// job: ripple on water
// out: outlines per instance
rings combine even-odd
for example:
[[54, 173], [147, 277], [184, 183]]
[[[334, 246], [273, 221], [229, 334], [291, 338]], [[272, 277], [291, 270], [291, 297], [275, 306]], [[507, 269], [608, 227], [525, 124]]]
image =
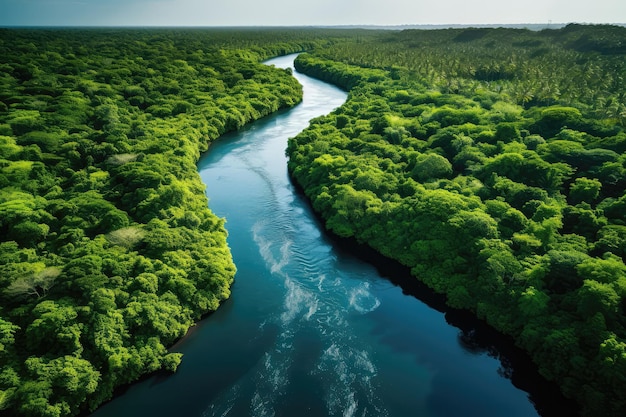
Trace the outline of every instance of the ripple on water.
[[334, 416], [342, 416], [367, 415], [383, 417], [389, 415], [383, 404], [376, 394], [376, 387], [371, 380], [378, 374], [368, 352], [364, 350], [353, 349], [343, 341], [337, 341], [324, 350], [315, 372], [321, 378], [327, 381], [328, 387], [325, 398], [328, 414]]
[[308, 320], [318, 307], [318, 301], [314, 294], [302, 288], [299, 283], [286, 276], [285, 279], [285, 286], [287, 290], [284, 303], [285, 308], [281, 316], [282, 323], [286, 326], [298, 316], [298, 314], [305, 310], [304, 318]]
[[290, 377], [293, 367], [302, 366], [294, 356], [294, 341], [303, 329], [314, 332], [322, 346], [319, 357], [313, 358], [307, 373], [320, 384], [328, 416], [361, 416], [368, 415], [383, 416], [387, 415], [383, 402], [376, 396], [374, 379], [377, 372], [367, 345], [361, 345], [351, 330], [350, 323], [352, 313], [366, 314], [377, 309], [381, 302], [371, 292], [369, 283], [345, 276], [334, 269], [334, 260], [329, 248], [318, 241], [302, 240], [292, 226], [297, 212], [290, 209], [282, 212], [277, 205], [270, 221], [257, 221], [252, 228], [252, 235], [261, 256], [274, 279], [278, 279], [285, 291], [281, 310], [274, 313], [263, 322], [262, 327], [271, 323], [276, 324], [281, 329], [273, 346], [255, 368], [253, 374], [254, 386], [247, 395], [250, 414], [254, 416], [273, 416], [277, 405], [290, 386]]
[[349, 303], [350, 307], [356, 311], [361, 314], [366, 314], [372, 312], [380, 306], [380, 302], [378, 298], [373, 295], [370, 291], [370, 286], [369, 282], [365, 282], [361, 285], [352, 289], [350, 292]]

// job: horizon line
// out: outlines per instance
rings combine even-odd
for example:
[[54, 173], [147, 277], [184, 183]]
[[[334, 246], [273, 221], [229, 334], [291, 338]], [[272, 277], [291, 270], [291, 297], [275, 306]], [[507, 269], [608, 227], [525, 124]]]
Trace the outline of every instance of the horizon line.
[[65, 25], [57, 24], [50, 25], [0, 24], [0, 28], [130, 28], [135, 28], [139, 29], [144, 28], [210, 28], [392, 28], [415, 27], [426, 27], [449, 28], [486, 26], [493, 27], [532, 26], [566, 26], [572, 24], [593, 26], [594, 25], [609, 25], [626, 27], [626, 22], [556, 22], [551, 21], [534, 23], [529, 22], [515, 23], [417, 23], [395, 24], [318, 24], [296, 25], [216, 25], [136, 25], [125, 24], [119, 25], [88, 25], [69, 24]]

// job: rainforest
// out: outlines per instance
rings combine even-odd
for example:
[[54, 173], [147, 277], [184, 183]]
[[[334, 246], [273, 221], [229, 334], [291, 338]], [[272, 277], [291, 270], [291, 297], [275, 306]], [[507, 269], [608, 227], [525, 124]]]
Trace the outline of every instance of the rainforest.
[[349, 100], [328, 115], [312, 119], [309, 127], [288, 141], [288, 171], [330, 233], [371, 249], [409, 268], [413, 277], [444, 296], [448, 305], [478, 317], [528, 353], [542, 376], [558, 385], [565, 396], [576, 402], [582, 416], [622, 416], [626, 408], [626, 62], [626, 27], [575, 24], [547, 30], [464, 28], [438, 30], [282, 29], [0, 29], [0, 416], [71, 416], [92, 411], [112, 397], [116, 389], [157, 371], [176, 372], [182, 356], [168, 349], [196, 323], [228, 299], [237, 269], [228, 247], [225, 221], [210, 211], [196, 164], [213, 141], [254, 121], [300, 103], [303, 90], [290, 71], [261, 64], [267, 58], [298, 52], [296, 70], [346, 89]]

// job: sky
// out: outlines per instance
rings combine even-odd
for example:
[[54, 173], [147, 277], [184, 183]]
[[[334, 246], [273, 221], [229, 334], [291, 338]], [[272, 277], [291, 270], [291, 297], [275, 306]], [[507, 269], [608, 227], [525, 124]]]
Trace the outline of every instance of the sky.
[[626, 23], [626, 0], [520, 0], [511, 2], [506, 0], [0, 0], [0, 26], [303, 26], [336, 25], [489, 24], [552, 23]]

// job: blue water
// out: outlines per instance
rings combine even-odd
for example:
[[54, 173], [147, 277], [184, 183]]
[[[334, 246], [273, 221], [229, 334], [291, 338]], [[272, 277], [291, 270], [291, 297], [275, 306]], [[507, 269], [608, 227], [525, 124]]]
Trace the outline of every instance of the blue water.
[[[411, 296], [382, 276], [373, 266], [339, 248], [325, 236], [305, 201], [294, 190], [287, 175], [285, 151], [287, 140], [305, 128], [310, 119], [330, 112], [346, 100], [346, 93], [319, 81], [294, 73], [304, 88], [304, 101], [295, 108], [257, 122], [216, 142], [197, 165], [208, 192], [210, 208], [218, 215], [227, 219], [228, 239], [238, 271], [231, 298], [173, 348], [185, 355], [177, 374], [166, 377], [154, 377], [134, 385], [116, 399], [100, 408], [93, 416], [415, 416], [491, 416], [524, 417], [538, 415], [526, 392], [519, 390], [503, 375], [501, 363], [485, 352], [472, 350], [460, 342], [460, 330], [446, 322], [445, 315]], [[267, 62], [278, 67], [291, 67], [295, 56], [286, 56]]]

